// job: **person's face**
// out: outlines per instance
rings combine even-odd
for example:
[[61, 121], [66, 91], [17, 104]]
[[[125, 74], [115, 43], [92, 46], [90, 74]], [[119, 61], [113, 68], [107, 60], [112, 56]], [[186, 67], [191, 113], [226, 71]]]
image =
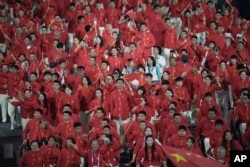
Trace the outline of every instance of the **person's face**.
[[131, 50], [129, 51], [133, 53], [134, 51], [135, 53], [135, 48], [136, 48], [134, 44], [130, 44], [129, 49]]
[[35, 82], [37, 78], [35, 74], [31, 74], [30, 76], [30, 80], [31, 82]]
[[67, 87], [65, 90], [65, 94], [67, 95], [71, 95], [72, 94], [72, 90], [71, 89]]
[[101, 43], [101, 39], [98, 37], [96, 37], [95, 40], [96, 43], [99, 44]]
[[148, 65], [152, 65], [153, 63], [152, 59], [150, 58], [149, 57], [147, 61]]
[[30, 60], [32, 61], [36, 60], [36, 55], [34, 54], [30, 54]]
[[80, 42], [78, 38], [74, 38], [73, 42], [75, 44], [73, 45], [78, 45]]
[[225, 70], [226, 68], [226, 63], [222, 62], [220, 65], [220, 69], [222, 70]]
[[38, 99], [38, 100], [42, 102], [42, 100], [43, 102], [45, 98], [43, 94], [39, 94]]
[[182, 129], [178, 130], [179, 137], [180, 136], [185, 136], [186, 135], [186, 131], [183, 129]]
[[229, 132], [227, 132], [225, 136], [226, 140], [230, 141], [231, 139], [232, 141], [232, 134]]
[[137, 116], [137, 120], [140, 121], [145, 121], [146, 120], [146, 116], [144, 114], [140, 114]]
[[153, 138], [149, 137], [149, 139], [148, 137], [146, 141], [147, 145], [147, 146], [151, 147], [153, 144]]
[[108, 125], [108, 122], [106, 121], [102, 121], [101, 124], [102, 128], [103, 127], [106, 125]]
[[85, 12], [88, 13], [90, 12], [90, 7], [88, 6], [85, 7]]
[[207, 103], [211, 103], [212, 101], [212, 97], [211, 96], [207, 96], [206, 98], [205, 96], [205, 100]]
[[146, 78], [146, 82], [148, 83], [152, 83], [152, 78], [148, 76]]
[[217, 124], [216, 126], [215, 124], [215, 129], [218, 131], [222, 131], [223, 129], [223, 125]]
[[216, 115], [214, 111], [209, 111], [208, 114], [208, 118], [212, 120], [213, 119], [214, 119]]
[[202, 74], [201, 72], [202, 78], [204, 78], [208, 75], [207, 71], [203, 71]]
[[139, 129], [142, 131], [144, 131], [146, 127], [146, 126], [145, 122], [141, 122], [139, 125]]
[[42, 28], [41, 33], [44, 34], [42, 35], [47, 34], [47, 29], [46, 28]]
[[82, 80], [82, 84], [86, 86], [88, 85], [88, 82], [86, 78], [84, 77]]
[[54, 90], [57, 90], [55, 91], [59, 90], [60, 86], [59, 83], [54, 83], [53, 86]]
[[8, 66], [7, 65], [3, 65], [2, 68], [3, 73], [4, 72], [8, 72]]
[[245, 96], [245, 95], [241, 97], [241, 100], [243, 104], [249, 103], [248, 102], [249, 100], [247, 96]]
[[113, 48], [111, 51], [112, 56], [117, 56], [118, 52], [116, 48]]
[[233, 58], [231, 59], [230, 60], [231, 64], [236, 65], [237, 63], [237, 59]]
[[181, 122], [181, 116], [175, 116], [174, 119], [175, 123], [178, 124]]
[[77, 134], [80, 134], [82, 130], [81, 126], [77, 126], [79, 127], [75, 127], [74, 129]]
[[169, 76], [167, 72], [164, 72], [162, 76], [164, 80], [168, 80], [169, 78]]
[[183, 83], [183, 81], [177, 81], [176, 84], [177, 87], [182, 87]]
[[110, 134], [110, 129], [108, 128], [104, 128], [103, 130], [104, 134]]
[[120, 80], [119, 81], [118, 80], [116, 84], [118, 89], [122, 89], [124, 86], [124, 82]]
[[171, 91], [167, 90], [166, 93], [167, 98], [172, 98], [173, 95]]
[[48, 75], [48, 74], [44, 76], [44, 80], [48, 82], [51, 80], [51, 75]]
[[139, 68], [138, 71], [140, 74], [144, 74], [145, 72], [143, 68]]
[[31, 92], [27, 90], [26, 90], [24, 94], [26, 98], [30, 98], [31, 96]]
[[225, 151], [221, 150], [222, 149], [217, 149], [216, 154], [216, 159], [220, 159], [218, 160], [223, 159], [224, 159], [226, 154]]
[[205, 84], [207, 85], [211, 85], [211, 79], [208, 77], [206, 77], [205, 80]]
[[96, 149], [97, 151], [99, 147], [98, 140], [97, 142], [96, 140], [92, 142], [91, 145], [92, 149], [96, 151]]
[[55, 142], [54, 138], [50, 137], [48, 141], [48, 146], [55, 146], [56, 144], [56, 140]]
[[191, 148], [195, 145], [194, 144], [191, 139], [188, 139], [186, 142], [186, 143], [187, 148]]
[[65, 113], [63, 116], [64, 121], [68, 121], [70, 119], [70, 115]]
[[96, 117], [98, 118], [102, 118], [103, 116], [103, 114], [101, 110], [97, 110], [96, 113]]
[[138, 92], [138, 95], [142, 95], [143, 93], [144, 92], [140, 89], [136, 92]]
[[140, 28], [141, 32], [146, 32], [147, 28], [146, 25], [141, 25]]
[[101, 65], [101, 69], [104, 70], [106, 70], [108, 66], [107, 65], [106, 63], [102, 63]]
[[36, 150], [37, 152], [39, 147], [37, 142], [33, 142], [31, 145], [31, 151], [35, 152]]
[[175, 112], [174, 110], [170, 110], [169, 113], [169, 117], [172, 118], [173, 118], [173, 116]]
[[47, 125], [46, 123], [42, 121], [40, 124], [40, 128], [42, 129], [46, 129]]
[[69, 140], [66, 140], [66, 147], [68, 148], [72, 148], [73, 141], [71, 139], [67, 139]]
[[63, 111], [71, 111], [71, 107], [67, 106], [64, 106], [63, 109]]
[[146, 128], [145, 131], [145, 136], [152, 135], [152, 131], [151, 128]]
[[95, 64], [95, 59], [94, 58], [90, 58], [90, 66], [94, 66]]
[[25, 38], [24, 40], [24, 44], [27, 46], [30, 45], [30, 39], [29, 38]]
[[113, 83], [113, 78], [111, 76], [107, 76], [106, 79], [106, 83], [109, 84]]
[[197, 39], [196, 38], [192, 38], [191, 40], [192, 44], [197, 44]]
[[97, 98], [101, 98], [102, 96], [102, 92], [99, 90], [96, 91], [96, 96]]
[[41, 118], [41, 113], [37, 111], [35, 111], [34, 114], [34, 118], [36, 119]]
[[170, 64], [170, 66], [175, 66], [176, 64], [176, 59], [174, 58], [170, 58], [169, 62]]
[[240, 74], [240, 78], [243, 80], [247, 79], [246, 78], [246, 74], [247, 73], [243, 72]]

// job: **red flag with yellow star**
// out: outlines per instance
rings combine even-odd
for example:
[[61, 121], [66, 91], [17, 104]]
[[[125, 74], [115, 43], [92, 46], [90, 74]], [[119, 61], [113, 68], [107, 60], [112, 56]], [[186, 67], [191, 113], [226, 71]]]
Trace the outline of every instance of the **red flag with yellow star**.
[[179, 149], [173, 147], [163, 146], [163, 151], [175, 166], [176, 167], [222, 167], [224, 166], [214, 160], [208, 159], [202, 156], [185, 150]]

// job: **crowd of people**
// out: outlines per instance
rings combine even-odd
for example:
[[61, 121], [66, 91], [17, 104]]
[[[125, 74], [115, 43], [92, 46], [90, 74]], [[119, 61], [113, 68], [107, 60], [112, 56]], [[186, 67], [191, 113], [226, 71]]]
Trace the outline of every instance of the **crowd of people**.
[[10, 118], [10, 130], [14, 131], [17, 126], [22, 127], [23, 131], [22, 139], [24, 151], [20, 158], [19, 166], [72, 167], [80, 166], [97, 167], [105, 167], [120, 166], [121, 152], [127, 151], [131, 156], [127, 166], [145, 167], [154, 166], [174, 166], [163, 150], [164, 146], [173, 147], [211, 159], [225, 166], [229, 166], [231, 150], [245, 150], [250, 148], [250, 81], [249, 77], [250, 59], [250, 23], [242, 18], [230, 0], [226, 1], [221, 10], [214, 7], [217, 1], [207, 0], [60, 0], [0, 0], [0, 95], [2, 124]]

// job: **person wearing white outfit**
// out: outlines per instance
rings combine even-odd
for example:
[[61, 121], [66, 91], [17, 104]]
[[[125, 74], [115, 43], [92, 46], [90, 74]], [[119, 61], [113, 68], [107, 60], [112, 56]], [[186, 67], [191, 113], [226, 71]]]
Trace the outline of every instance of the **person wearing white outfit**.
[[148, 57], [147, 64], [145, 68], [146, 72], [147, 73], [151, 73], [153, 76], [152, 81], [155, 82], [159, 82], [161, 77], [161, 74], [160, 67], [156, 65], [156, 61], [154, 57], [153, 56], [149, 56], [151, 57]]
[[8, 65], [4, 64], [3, 64], [1, 69], [0, 76], [0, 101], [2, 117], [2, 121], [3, 123], [7, 121], [7, 99], [6, 101], [7, 95], [7, 81], [8, 69]]
[[162, 54], [162, 50], [160, 46], [154, 46], [153, 49], [153, 55], [151, 55], [155, 58], [156, 62], [156, 65], [160, 67], [161, 73], [162, 74], [164, 70], [164, 69], [166, 66], [166, 62], [165, 58], [160, 54]]

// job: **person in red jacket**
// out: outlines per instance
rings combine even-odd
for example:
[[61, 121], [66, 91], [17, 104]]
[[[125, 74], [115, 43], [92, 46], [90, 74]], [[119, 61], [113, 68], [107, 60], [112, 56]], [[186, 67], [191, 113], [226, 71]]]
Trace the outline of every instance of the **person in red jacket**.
[[65, 94], [63, 96], [59, 97], [59, 99], [57, 105], [57, 113], [61, 113], [62, 110], [64, 105], [66, 104], [70, 104], [72, 108], [72, 112], [76, 114], [79, 114], [79, 108], [80, 108], [79, 104], [79, 100], [75, 94], [73, 94], [73, 87], [70, 85], [66, 85], [65, 90]]
[[74, 120], [71, 118], [72, 114], [70, 111], [64, 111], [63, 118], [63, 122], [59, 123], [57, 127], [56, 128], [56, 134], [60, 135], [60, 137], [63, 143], [65, 143], [66, 140], [68, 135], [73, 132], [74, 128]]
[[193, 136], [191, 136], [187, 138], [186, 141], [186, 146], [183, 148], [189, 152], [191, 152], [199, 155], [202, 156], [202, 153], [200, 148], [198, 144]]
[[[34, 114], [34, 108], [35, 110], [34, 106], [30, 104], [34, 104], [34, 100], [35, 98], [31, 91], [32, 90], [27, 89], [23, 92], [25, 93], [19, 92], [19, 98], [17, 99], [13, 99], [9, 100], [9, 104], [10, 103], [15, 106], [21, 106], [21, 121], [23, 129], [25, 129], [26, 125], [29, 120], [33, 118]], [[11, 130], [14, 130], [14, 126], [15, 125], [11, 124]]]
[[[180, 113], [174, 113], [173, 117], [174, 121], [171, 125], [169, 125], [165, 131], [165, 133], [163, 139], [163, 145], [167, 145], [167, 144], [169, 141], [171, 137], [172, 136], [176, 134], [177, 134], [179, 126], [182, 125], [181, 123], [182, 123], [182, 118]], [[186, 125], [187, 124], [183, 124], [185, 127]], [[190, 133], [187, 129], [186, 131]]]
[[216, 146], [217, 146], [221, 143], [224, 131], [223, 129], [224, 121], [221, 119], [216, 119], [214, 125], [214, 126], [210, 131], [208, 136], [210, 145], [212, 150], [216, 148]]
[[41, 109], [36, 109], [34, 112], [34, 118], [28, 121], [26, 126], [23, 131], [22, 136], [23, 141], [24, 145], [29, 140], [31, 142], [35, 133], [38, 128], [39, 130], [39, 125], [42, 118], [42, 116], [43, 114]]
[[74, 138], [70, 137], [68, 137], [66, 141], [66, 147], [62, 149], [60, 153], [57, 161], [57, 165], [55, 166], [68, 167], [77, 167], [79, 166], [81, 161], [79, 155], [78, 155], [74, 146], [76, 144], [76, 140]]
[[178, 130], [179, 131], [175, 134], [174, 134], [170, 137], [168, 142], [167, 145], [173, 147], [183, 149], [185, 148], [185, 143], [188, 137], [193, 136], [187, 132], [187, 127], [184, 125], [179, 125]]
[[105, 162], [104, 164], [103, 156], [100, 152], [100, 147], [97, 139], [93, 139], [91, 142], [91, 148], [87, 151], [86, 156], [88, 163], [88, 167], [105, 167]]
[[229, 161], [230, 159], [230, 151], [243, 151], [243, 147], [242, 146], [239, 142], [239, 141], [233, 139], [233, 138], [232, 134], [230, 130], [228, 130], [224, 131], [224, 132], [221, 144], [219, 146], [221, 145], [222, 146], [225, 148], [226, 148], [226, 156], [225, 158], [226, 162], [231, 162]]
[[132, 99], [131, 95], [124, 87], [124, 80], [120, 78], [116, 80], [117, 90], [113, 91], [110, 95], [110, 108], [111, 118], [116, 122], [118, 127], [118, 131], [120, 132], [120, 126], [124, 124], [129, 122], [130, 120], [131, 104], [132, 104], [131, 99]]
[[55, 128], [51, 126], [48, 122], [49, 121], [42, 119], [44, 120], [41, 120], [39, 124], [39, 128], [36, 128], [35, 132], [34, 132], [33, 136], [28, 137], [32, 140], [29, 141], [36, 140], [37, 140], [41, 146], [42, 145], [43, 145], [47, 143], [49, 139], [50, 136], [53, 135], [54, 135], [55, 129]]
[[[163, 164], [164, 167], [167, 167], [166, 160], [166, 159], [163, 152], [160, 147], [154, 141], [154, 140], [153, 136], [150, 135], [145, 138], [145, 146], [141, 148], [136, 159], [136, 167], [140, 167], [140, 165], [147, 166], [160, 166]], [[141, 162], [142, 158], [144, 160]]]
[[104, 155], [103, 156], [103, 158], [105, 165], [106, 166], [111, 166], [118, 167], [120, 163], [120, 146], [119, 142], [112, 137], [113, 136], [109, 134], [105, 134], [105, 135], [101, 137], [102, 143], [100, 147], [100, 154]]
[[40, 147], [40, 151], [43, 156], [43, 160], [44, 166], [45, 167], [55, 166], [57, 162], [59, 154], [60, 154], [60, 150], [56, 147], [57, 141], [55, 136], [49, 136], [48, 139], [48, 144], [46, 145], [44, 145]]
[[43, 163], [44, 159], [43, 161], [43, 155], [39, 149], [39, 146], [37, 141], [32, 141], [31, 144], [31, 150], [25, 153], [21, 158], [18, 164], [19, 164], [18, 167], [31, 167], [38, 166], [36, 167], [43, 166], [44, 162]]

